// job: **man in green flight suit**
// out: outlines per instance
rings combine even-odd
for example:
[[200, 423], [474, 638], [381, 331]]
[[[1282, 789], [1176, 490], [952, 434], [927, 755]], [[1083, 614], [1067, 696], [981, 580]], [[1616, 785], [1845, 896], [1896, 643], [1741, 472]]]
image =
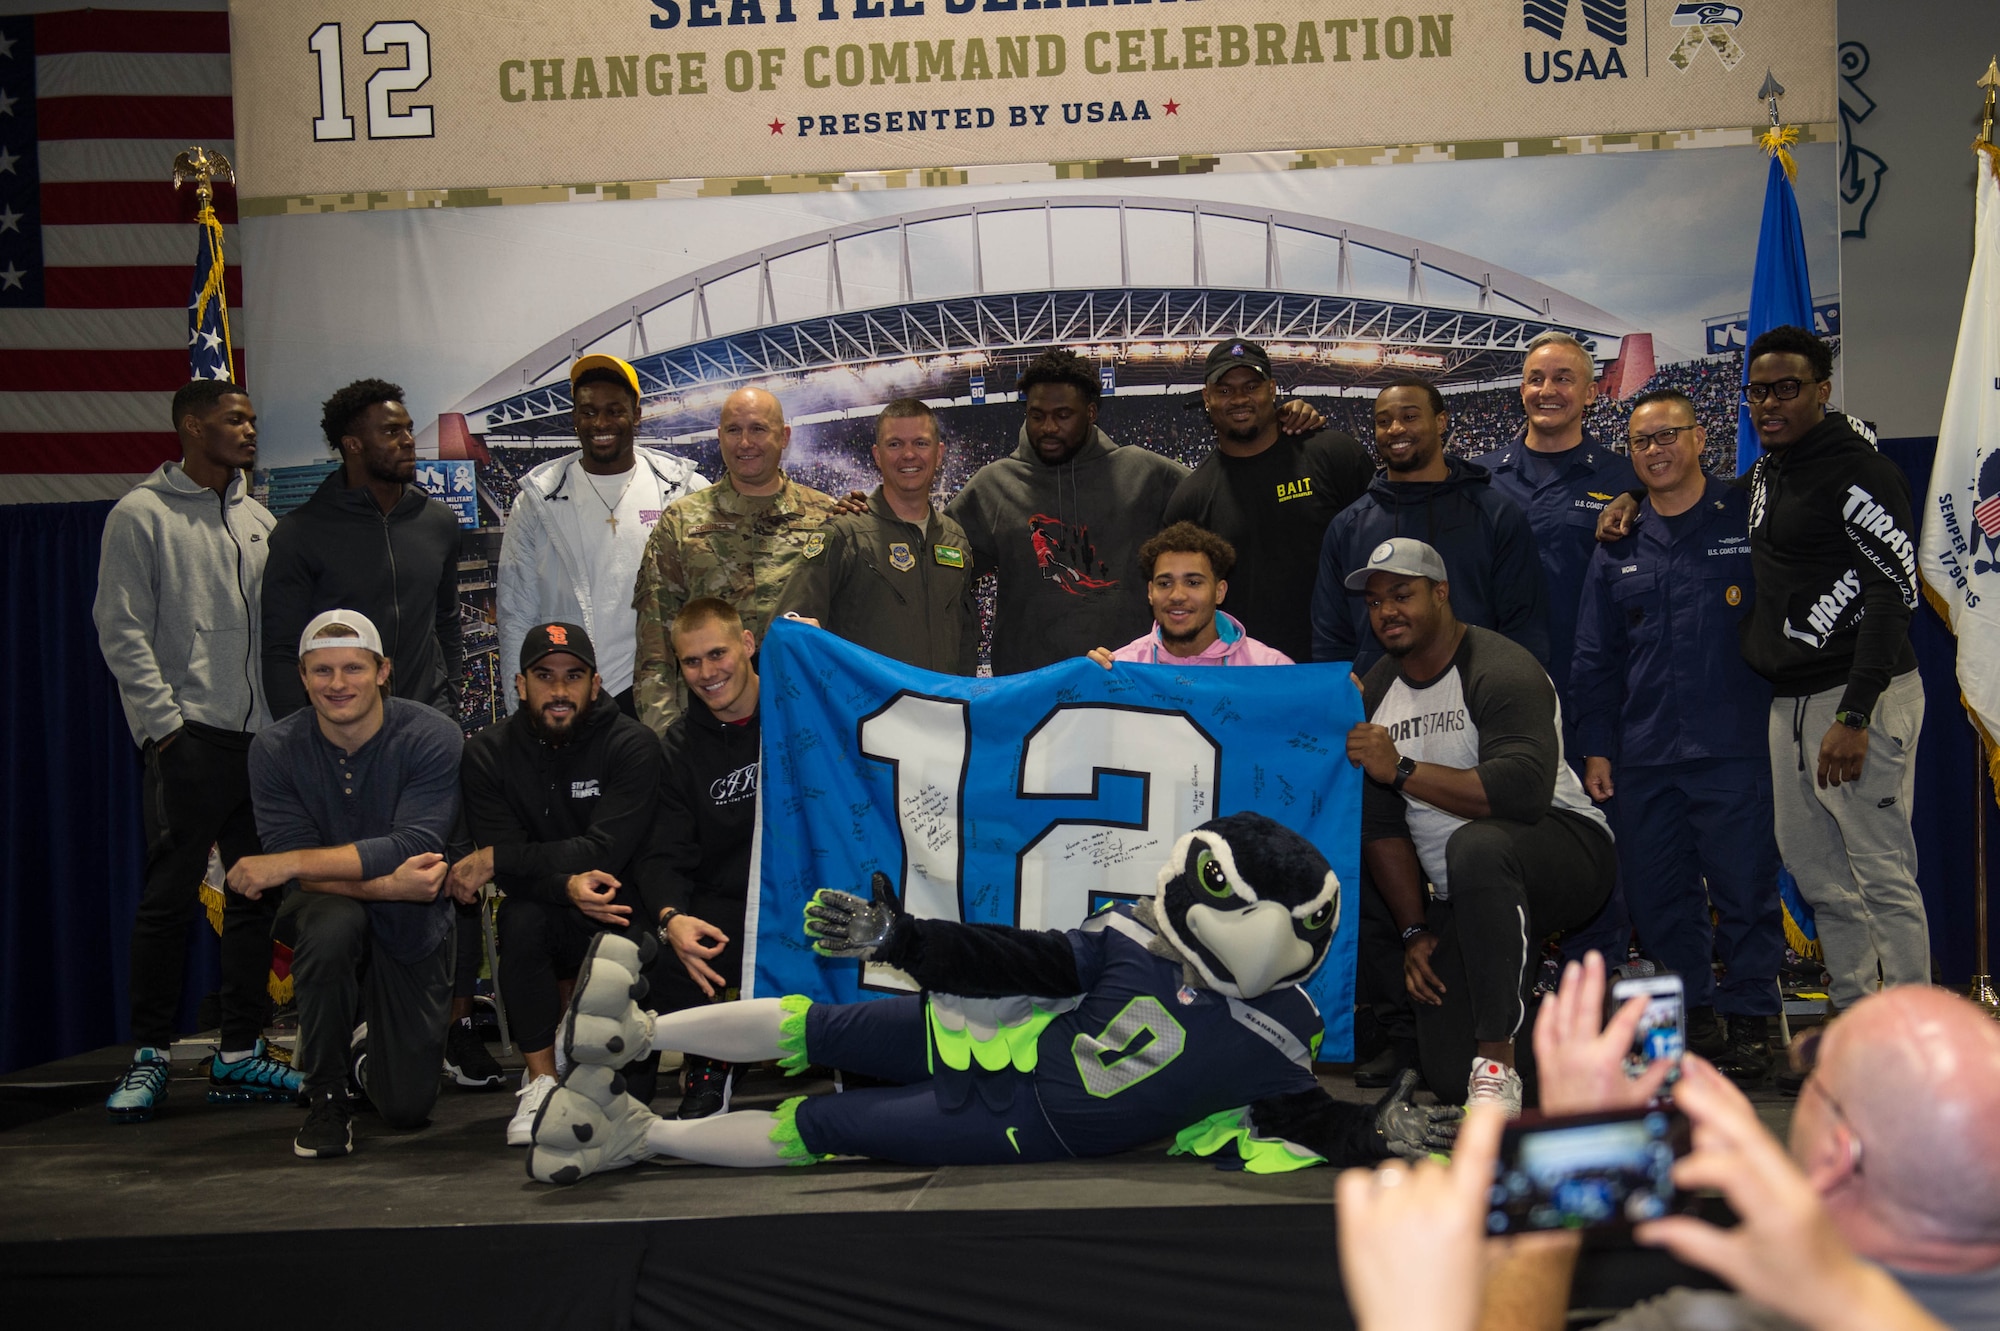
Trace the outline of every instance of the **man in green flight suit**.
[[905, 398], [890, 402], [877, 418], [872, 455], [883, 482], [868, 496], [866, 513], [842, 515], [806, 538], [803, 559], [776, 605], [776, 614], [806, 620], [883, 655], [935, 672], [971, 675], [976, 669], [979, 621], [972, 587], [975, 575], [967, 533], [932, 502], [931, 492], [943, 450], [935, 413], [919, 399]]
[[635, 697], [639, 719], [660, 735], [686, 708], [686, 693], [668, 638], [668, 629], [683, 605], [699, 597], [713, 597], [729, 603], [760, 642], [782, 590], [802, 558], [808, 542], [841, 508], [842, 501], [788, 479], [780, 465], [791, 434], [778, 399], [764, 390], [742, 388], [722, 405], [718, 434], [726, 474], [718, 484], [676, 500], [660, 518], [644, 550], [635, 584], [636, 638]]

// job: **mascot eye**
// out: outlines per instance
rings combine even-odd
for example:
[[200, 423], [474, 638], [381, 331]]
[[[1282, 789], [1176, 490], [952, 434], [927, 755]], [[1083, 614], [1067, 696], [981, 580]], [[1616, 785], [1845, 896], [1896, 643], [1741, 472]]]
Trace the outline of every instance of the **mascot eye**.
[[1210, 851], [1203, 850], [1198, 853], [1194, 868], [1194, 876], [1201, 886], [1212, 896], [1225, 899], [1234, 895], [1234, 890], [1221, 864], [1215, 859]]
[[1326, 927], [1332, 915], [1333, 909], [1333, 903], [1329, 901], [1311, 914], [1304, 921], [1306, 928], [1310, 931], [1316, 931]]

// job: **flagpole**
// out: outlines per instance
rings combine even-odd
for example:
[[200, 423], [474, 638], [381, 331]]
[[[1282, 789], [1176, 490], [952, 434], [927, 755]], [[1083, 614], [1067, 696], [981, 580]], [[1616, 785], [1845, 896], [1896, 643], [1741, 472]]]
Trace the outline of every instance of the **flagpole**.
[[[225, 263], [222, 226], [213, 208], [214, 181], [235, 184], [233, 166], [224, 154], [199, 146], [191, 146], [177, 155], [172, 165], [172, 185], [177, 190], [184, 183], [193, 181], [198, 206], [195, 223], [205, 234], [206, 272], [200, 271], [201, 257], [197, 258], [196, 287], [190, 297], [191, 330], [200, 329], [212, 303], [215, 322], [221, 342], [218, 378], [235, 379], [236, 368], [228, 321]], [[195, 377], [206, 377], [200, 365], [190, 366]]]
[[1969, 996], [1992, 1016], [2000, 1017], [2000, 994], [1993, 986], [1990, 972], [1986, 826], [1988, 794], [1987, 756], [1984, 739], [1975, 726], [1976, 762], [1974, 825], [1974, 912], [1976, 971], [1969, 985]]

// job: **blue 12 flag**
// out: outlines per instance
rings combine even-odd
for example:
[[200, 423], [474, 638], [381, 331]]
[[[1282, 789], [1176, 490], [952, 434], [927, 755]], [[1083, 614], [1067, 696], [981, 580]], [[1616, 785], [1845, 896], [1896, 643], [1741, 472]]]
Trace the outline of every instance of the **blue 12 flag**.
[[222, 226], [211, 205], [204, 205], [195, 220], [200, 234], [188, 303], [190, 379], [233, 380], [233, 361], [227, 318]]
[[[1745, 382], [1749, 373], [1748, 346], [1764, 333], [1776, 327], [1788, 325], [1814, 331], [1814, 309], [1801, 223], [1795, 194], [1784, 159], [1774, 154], [1770, 162], [1745, 332]], [[1738, 474], [1747, 473], [1763, 451], [1746, 403], [1739, 402]]]
[[1083, 657], [1027, 674], [985, 679], [938, 675], [884, 658], [825, 631], [777, 620], [761, 645], [761, 778], [745, 964], [746, 994], [845, 1002], [910, 986], [898, 971], [817, 957], [802, 930], [804, 905], [818, 887], [868, 894], [871, 871], [881, 870], [895, 882], [908, 909], [921, 916], [1038, 929], [1068, 929], [1104, 904], [1151, 895], [1177, 839], [1212, 817], [1251, 809], [1305, 834], [1326, 855], [1341, 885], [1339, 921], [1327, 960], [1305, 986], [1326, 1022], [1321, 1059], [1351, 1058], [1354, 961], [1359, 919], [1359, 807], [1363, 776], [1347, 762], [1344, 740], [1363, 712], [1345, 664], [1193, 669], [1121, 663], [1109, 671]]

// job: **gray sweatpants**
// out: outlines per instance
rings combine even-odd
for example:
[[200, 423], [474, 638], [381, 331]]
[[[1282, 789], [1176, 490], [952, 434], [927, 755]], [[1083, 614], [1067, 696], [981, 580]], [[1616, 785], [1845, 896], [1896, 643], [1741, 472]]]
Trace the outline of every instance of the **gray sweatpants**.
[[1831, 980], [1831, 997], [1844, 1010], [1876, 989], [1878, 962], [1883, 986], [1929, 983], [1930, 953], [1925, 907], [1916, 880], [1917, 856], [1910, 821], [1917, 744], [1925, 709], [1920, 674], [1913, 670], [1894, 679], [1878, 700], [1869, 731], [1869, 747], [1859, 781], [1821, 790], [1817, 784], [1818, 753], [1844, 690], [1839, 688], [1808, 696], [1774, 698], [1769, 723], [1777, 840], [1782, 857], [1812, 909]]

